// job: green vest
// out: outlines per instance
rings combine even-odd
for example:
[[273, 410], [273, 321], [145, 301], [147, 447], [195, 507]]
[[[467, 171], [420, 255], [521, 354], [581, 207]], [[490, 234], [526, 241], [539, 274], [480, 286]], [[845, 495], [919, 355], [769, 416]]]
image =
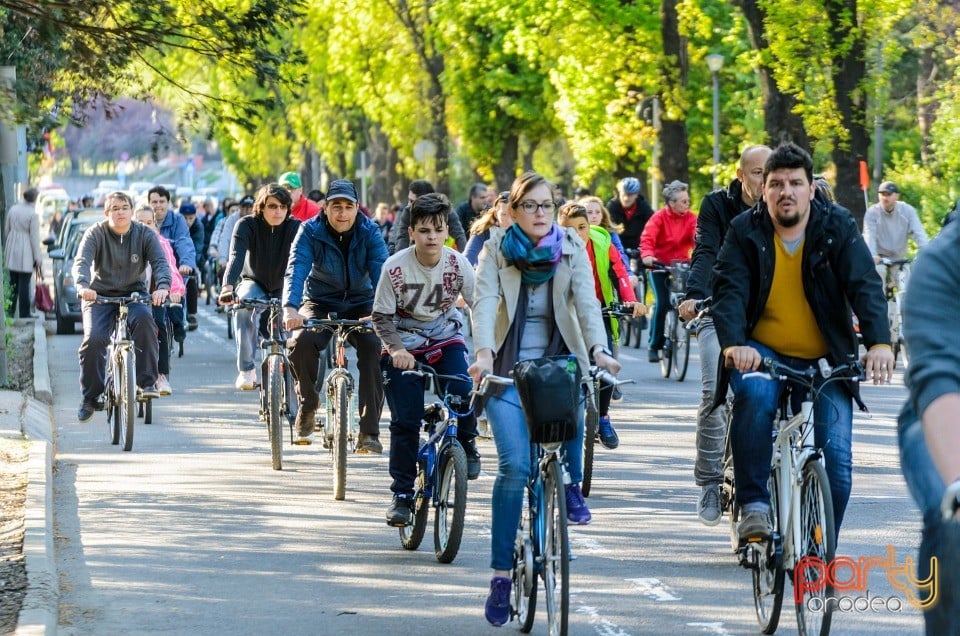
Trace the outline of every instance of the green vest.
[[[615, 301], [614, 289], [610, 275], [610, 262], [609, 253], [612, 242], [609, 232], [600, 226], [590, 226], [589, 237], [593, 245], [596, 268], [595, 274], [600, 284], [603, 306], [607, 306]], [[612, 338], [615, 343], [619, 340], [619, 320], [612, 317], [609, 319]]]

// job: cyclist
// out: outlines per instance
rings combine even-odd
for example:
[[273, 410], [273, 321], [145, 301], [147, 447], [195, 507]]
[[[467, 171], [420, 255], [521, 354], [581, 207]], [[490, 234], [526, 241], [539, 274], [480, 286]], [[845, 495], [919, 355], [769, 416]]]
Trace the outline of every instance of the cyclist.
[[[597, 364], [616, 374], [621, 369], [606, 345], [606, 338], [587, 255], [574, 231], [563, 230], [552, 221], [555, 204], [552, 186], [540, 175], [529, 171], [515, 180], [511, 189], [509, 204], [514, 222], [503, 234], [491, 237], [480, 256], [472, 319], [476, 359], [468, 371], [477, 383], [485, 372], [508, 375], [517, 361], [552, 355], [574, 354], [582, 368], [588, 367], [591, 353]], [[499, 626], [509, 621], [512, 556], [531, 459], [530, 441], [515, 387], [505, 387], [501, 393], [486, 400], [485, 410], [493, 431], [498, 454], [498, 470], [492, 494], [491, 566], [494, 570], [485, 612], [488, 622]], [[586, 525], [592, 517], [580, 490], [582, 475], [583, 417], [579, 418], [577, 437], [563, 444], [562, 453], [572, 483], [566, 486], [566, 501], [570, 521]]]
[[[105, 197], [105, 220], [88, 228], [81, 239], [72, 271], [82, 305], [84, 336], [78, 351], [82, 400], [78, 413], [79, 422], [87, 422], [101, 406], [100, 397], [104, 391], [106, 354], [119, 306], [95, 303], [97, 296], [128, 296], [135, 292], [146, 296], [145, 269], [150, 265], [156, 290], [152, 295], [153, 305], [161, 305], [169, 294], [171, 274], [159, 240], [150, 229], [132, 220], [134, 202], [125, 192], [112, 192]], [[129, 328], [136, 347], [136, 380], [140, 396], [153, 398], [160, 397], [156, 387], [158, 355], [157, 333], [151, 310], [144, 305], [135, 302], [128, 307]]]
[[[459, 295], [472, 305], [474, 293], [474, 270], [464, 255], [445, 245], [450, 204], [443, 194], [431, 193], [417, 199], [411, 208], [409, 233], [412, 247], [397, 252], [386, 261], [377, 287], [373, 310], [374, 327], [383, 344], [381, 362], [386, 396], [391, 412], [390, 474], [392, 478], [393, 501], [386, 514], [387, 525], [400, 527], [412, 524], [419, 435], [424, 408], [424, 380], [420, 377], [401, 373], [415, 367], [417, 362], [428, 364], [441, 374], [465, 376], [463, 382], [445, 382], [445, 391], [465, 398], [460, 411], [467, 412], [471, 385], [467, 372], [468, 354], [462, 332], [463, 316], [455, 305]], [[469, 479], [477, 479], [480, 471], [480, 458], [475, 444], [476, 418], [472, 413], [459, 418], [457, 436], [466, 453]]]
[[[358, 213], [358, 195], [354, 184], [348, 180], [336, 180], [329, 185], [325, 212], [301, 225], [293, 245], [284, 280], [283, 297], [285, 326], [289, 329], [302, 325], [304, 319], [325, 318], [331, 311], [345, 319], [361, 319], [370, 315], [376, 286], [387, 257], [387, 249], [376, 222]], [[360, 434], [356, 451], [362, 453], [383, 453], [379, 439], [379, 423], [384, 401], [383, 385], [379, 365], [381, 345], [375, 334], [354, 332], [349, 339], [357, 351], [359, 379]], [[299, 407], [296, 423], [299, 444], [311, 444], [318, 401], [316, 386], [319, 356], [331, 337], [331, 333], [302, 330], [293, 334], [289, 356], [295, 376]]]
[[292, 203], [291, 212], [292, 217], [301, 222], [305, 222], [317, 216], [320, 210], [320, 208], [317, 203], [304, 195], [301, 178], [299, 174], [295, 172], [288, 172], [281, 174], [278, 180], [279, 184], [286, 189], [290, 195]]
[[194, 247], [195, 260], [190, 263], [193, 268], [193, 275], [185, 280], [187, 292], [186, 297], [186, 304], [187, 324], [190, 331], [194, 330], [198, 327], [197, 318], [197, 301], [199, 293], [199, 273], [202, 268], [204, 237], [203, 223], [197, 221], [197, 210], [195, 205], [189, 202], [183, 202], [179, 208], [179, 213], [183, 217], [188, 228], [190, 238]]
[[[693, 248], [696, 230], [696, 217], [690, 210], [690, 196], [687, 184], [674, 180], [663, 189], [665, 207], [654, 214], [644, 228], [640, 243], [640, 253], [644, 265], [651, 266], [656, 262], [669, 264], [675, 261], [688, 262]], [[667, 287], [668, 273], [662, 270], [648, 271], [649, 280], [654, 293], [653, 324], [649, 332], [648, 359], [652, 364], [658, 362], [665, 341], [664, 332], [665, 321], [670, 302], [669, 292]]]
[[[179, 303], [186, 291], [183, 279], [177, 268], [176, 260], [171, 246], [168, 240], [160, 235], [156, 227], [152, 208], [148, 203], [144, 203], [137, 207], [136, 220], [154, 231], [159, 239], [170, 270], [171, 278], [170, 292], [168, 297], [171, 303]], [[168, 333], [165, 327], [168, 313], [175, 314], [181, 312], [171, 311], [169, 307], [161, 306], [153, 306], [153, 313], [154, 320], [158, 328], [158, 375], [156, 383], [157, 390], [161, 396], [172, 395], [172, 388], [169, 382], [170, 367]], [[150, 275], [148, 289], [155, 292], [156, 286]]]
[[502, 191], [496, 198], [492, 207], [482, 213], [473, 223], [470, 228], [470, 236], [464, 253], [470, 263], [475, 267], [477, 264], [480, 252], [491, 236], [497, 232], [505, 230], [512, 222], [507, 204], [509, 196], [509, 191]]
[[960, 359], [957, 354], [958, 323], [956, 318], [960, 313], [960, 296], [956, 293], [960, 285], [960, 228], [953, 222], [934, 239], [917, 260], [915, 281], [907, 293], [904, 306], [906, 338], [912, 352], [911, 362], [904, 377], [911, 392], [898, 420], [902, 469], [908, 485], [923, 515], [923, 531], [918, 564], [918, 580], [929, 580], [931, 556], [938, 558], [937, 602], [923, 613], [928, 636], [959, 633], [960, 629], [960, 601], [955, 583], [960, 562], [960, 518], [943, 519], [941, 504], [948, 484], [955, 490], [960, 479], [960, 430], [957, 426], [957, 414], [960, 409]]
[[[763, 181], [763, 166], [772, 149], [762, 145], [750, 145], [741, 154], [736, 177], [726, 189], [719, 189], [706, 195], [700, 205], [696, 228], [695, 244], [684, 300], [678, 307], [678, 315], [688, 322], [696, 316], [695, 303], [711, 296], [711, 277], [716, 258], [732, 219], [757, 204], [761, 196]], [[726, 404], [712, 410], [720, 351], [712, 316], [705, 316], [698, 324], [697, 337], [701, 366], [702, 395], [697, 417], [695, 480], [701, 491], [697, 506], [698, 517], [705, 525], [712, 526], [718, 524], [721, 518], [720, 487], [723, 479], [722, 467], [727, 428]]]
[[[791, 142], [777, 147], [764, 162], [763, 200], [748, 213], [733, 218], [716, 263], [713, 300], [714, 323], [726, 366], [720, 376], [715, 404], [724, 401], [728, 383], [735, 393], [730, 435], [735, 471], [736, 494], [743, 514], [738, 530], [740, 541], [770, 537], [768, 480], [772, 450], [771, 428], [783, 383], [741, 375], [756, 368], [767, 355], [803, 370], [824, 356], [833, 365], [841, 364], [859, 350], [850, 317], [850, 305], [859, 317], [867, 353], [863, 359], [868, 376], [876, 383], [891, 378], [893, 359], [881, 282], [853, 219], [846, 210], [815, 196], [811, 156]], [[824, 385], [814, 408], [815, 444], [823, 450], [832, 496], [837, 530], [841, 525], [851, 486], [852, 397], [860, 403], [857, 384], [834, 382]]]
[[[589, 194], [577, 199], [577, 202], [584, 206], [588, 215], [589, 225], [601, 227], [608, 232], [613, 246], [617, 249], [625, 266], [629, 270], [630, 260], [624, 248], [621, 236], [624, 227], [614, 223], [609, 212], [600, 198]], [[639, 278], [633, 271], [629, 271], [629, 279], [631, 287], [636, 288], [639, 282]]]
[[[435, 192], [433, 185], [427, 180], [416, 180], [410, 183], [408, 194], [408, 204], [399, 210], [395, 218], [392, 235], [394, 252], [409, 247], [410, 241], [407, 230], [410, 223], [410, 209], [417, 198], [426, 194]], [[459, 217], [455, 211], [451, 210], [447, 223], [449, 230], [449, 242], [455, 243], [456, 250], [461, 251], [465, 249], [467, 241], [466, 230], [462, 225]]]
[[653, 215], [653, 210], [641, 193], [639, 180], [633, 177], [627, 177], [617, 182], [617, 196], [609, 200], [606, 205], [613, 223], [623, 227], [620, 237], [623, 244], [628, 248], [634, 249], [639, 247], [640, 239], [646, 224]]
[[[294, 239], [301, 225], [290, 213], [292, 201], [288, 190], [275, 182], [260, 187], [253, 205], [253, 215], [240, 219], [234, 231], [220, 294], [221, 304], [232, 304], [235, 299], [264, 299], [281, 297], [284, 283], [284, 273]], [[234, 386], [239, 390], [253, 390], [257, 383], [255, 352], [257, 346], [256, 329], [262, 309], [243, 308], [236, 311], [233, 316], [237, 351], [236, 355], [238, 374]]]
[[887, 267], [881, 264], [881, 258], [898, 259], [905, 257], [908, 246], [908, 241], [911, 236], [920, 250], [928, 244], [928, 239], [917, 212], [913, 206], [899, 200], [899, 189], [895, 183], [887, 181], [880, 184], [878, 191], [879, 203], [869, 207], [865, 214], [863, 224], [863, 235], [879, 272], [887, 287], [895, 287], [901, 265]]
[[[602, 306], [608, 306], [619, 298], [627, 308], [632, 308], [635, 317], [639, 317], [645, 310], [644, 304], [637, 302], [633, 288], [630, 284], [627, 267], [612, 242], [610, 233], [600, 226], [590, 226], [587, 209], [578, 202], [567, 202], [558, 211], [559, 226], [574, 229], [585, 245], [591, 263], [596, 297]], [[608, 449], [616, 449], [619, 444], [619, 439], [609, 417], [609, 408], [613, 393], [613, 385], [602, 381], [598, 398], [598, 411], [599, 415], [598, 432], [601, 444]], [[612, 317], [604, 322], [607, 338], [607, 347], [612, 350], [612, 343], [618, 339], [618, 318]]]
[[[173, 248], [177, 260], [179, 272], [185, 276], [191, 274], [194, 270], [196, 262], [196, 252], [186, 221], [181, 214], [170, 209], [171, 194], [164, 186], [157, 185], [148, 190], [148, 201], [154, 212], [155, 222], [160, 234], [169, 240]], [[174, 321], [175, 339], [181, 343], [185, 337], [183, 329], [185, 311], [181, 309], [170, 313], [178, 316]]]

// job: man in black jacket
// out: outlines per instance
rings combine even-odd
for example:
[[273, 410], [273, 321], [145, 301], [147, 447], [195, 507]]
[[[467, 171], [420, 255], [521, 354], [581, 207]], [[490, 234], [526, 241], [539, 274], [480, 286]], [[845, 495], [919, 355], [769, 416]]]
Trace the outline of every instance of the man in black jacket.
[[[682, 319], [688, 321], [695, 317], [695, 302], [710, 297], [712, 271], [724, 237], [733, 218], [755, 205], [760, 200], [763, 182], [763, 165], [772, 150], [768, 146], [752, 145], [742, 151], [736, 178], [726, 189], [720, 189], [706, 195], [701, 203], [697, 223], [696, 239], [686, 291], [686, 300], [677, 308]], [[701, 365], [702, 395], [697, 420], [697, 455], [694, 474], [696, 484], [702, 488], [697, 507], [698, 516], [705, 525], [712, 526], [718, 524], [721, 517], [720, 486], [723, 480], [722, 466], [726, 435], [727, 412], [725, 404], [712, 409], [715, 390], [720, 349], [712, 318], [708, 315], [699, 321], [697, 337]]]
[[621, 241], [625, 249], [639, 249], [640, 237], [647, 222], [653, 214], [653, 210], [641, 193], [639, 180], [633, 177], [627, 177], [619, 181], [617, 185], [617, 196], [609, 200], [606, 205], [607, 209], [614, 224], [622, 225], [624, 229], [620, 234]]
[[[763, 200], [753, 210], [732, 220], [715, 267], [713, 318], [725, 365], [734, 370], [721, 374], [716, 402], [724, 400], [728, 381], [736, 395], [730, 428], [737, 497], [743, 515], [738, 530], [741, 542], [769, 538], [771, 530], [768, 482], [772, 448], [770, 432], [783, 382], [755, 376], [744, 378], [744, 374], [757, 369], [765, 356], [801, 369], [816, 365], [820, 357], [837, 366], [856, 354], [859, 345], [850, 319], [851, 307], [860, 319], [860, 330], [868, 351], [863, 360], [867, 376], [877, 383], [891, 378], [893, 365], [885, 296], [868, 249], [849, 211], [815, 197], [811, 157], [799, 147], [788, 142], [775, 149], [764, 164]], [[852, 459], [852, 398], [859, 399], [855, 383], [832, 382], [824, 385], [814, 406], [815, 443], [822, 450], [831, 487], [836, 528], [839, 532], [851, 487]]]

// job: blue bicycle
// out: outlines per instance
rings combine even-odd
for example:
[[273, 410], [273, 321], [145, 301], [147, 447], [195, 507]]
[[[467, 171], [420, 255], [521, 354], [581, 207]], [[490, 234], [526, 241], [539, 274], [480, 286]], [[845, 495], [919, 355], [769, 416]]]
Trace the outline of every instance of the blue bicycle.
[[427, 391], [431, 387], [439, 400], [425, 406], [422, 421], [428, 439], [421, 441], [417, 457], [417, 473], [414, 496], [414, 523], [399, 529], [402, 546], [409, 550], [417, 550], [425, 533], [429, 508], [435, 508], [434, 546], [437, 559], [442, 563], [451, 563], [458, 553], [463, 533], [467, 495], [468, 472], [466, 454], [457, 437], [458, 417], [465, 415], [455, 410], [463, 404], [459, 395], [444, 394], [440, 381], [473, 383], [469, 376], [440, 375], [430, 366], [418, 363], [416, 369], [402, 372], [424, 377]]

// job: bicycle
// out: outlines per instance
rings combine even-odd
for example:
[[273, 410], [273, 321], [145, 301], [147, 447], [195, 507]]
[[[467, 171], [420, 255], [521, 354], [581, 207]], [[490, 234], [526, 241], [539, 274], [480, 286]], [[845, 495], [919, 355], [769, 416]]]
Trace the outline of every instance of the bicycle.
[[669, 378], [672, 370], [675, 378], [679, 383], [685, 379], [689, 361], [690, 332], [681, 325], [677, 308], [682, 301], [690, 268], [690, 263], [677, 261], [669, 265], [661, 263], [655, 263], [656, 267], [668, 273], [668, 284], [669, 294], [668, 303], [664, 324], [664, 344], [660, 361], [661, 374], [665, 378]]
[[[538, 576], [543, 582], [549, 635], [567, 634], [569, 607], [569, 563], [571, 559], [569, 542], [564, 484], [566, 473], [559, 455], [562, 443], [531, 444], [531, 472], [526, 486], [527, 494], [526, 515], [522, 515], [515, 542], [513, 565], [511, 570], [512, 588], [511, 615], [519, 620], [521, 633], [529, 633], [533, 626], [536, 607]], [[508, 386], [514, 383], [512, 378], [485, 374], [475, 395], [487, 396], [492, 384]]]
[[909, 354], [902, 327], [902, 304], [908, 282], [912, 258], [903, 258], [895, 259], [881, 258], [880, 264], [886, 267], [898, 267], [895, 280], [884, 284], [885, 291], [888, 304], [888, 315], [895, 368], [897, 360], [902, 358], [904, 367], [909, 365]]
[[259, 344], [261, 355], [261, 381], [258, 386], [260, 407], [259, 416], [261, 420], [266, 422], [271, 451], [272, 469], [282, 471], [282, 440], [283, 420], [286, 419], [290, 437], [290, 443], [293, 443], [293, 427], [298, 409], [298, 403], [294, 387], [294, 383], [286, 346], [287, 335], [283, 327], [281, 300], [277, 298], [263, 299], [238, 299], [230, 308], [230, 314], [241, 308], [260, 309], [267, 309], [267, 337], [261, 338]]
[[432, 389], [439, 400], [425, 406], [422, 423], [428, 439], [421, 440], [417, 458], [417, 472], [414, 495], [414, 523], [399, 529], [402, 546], [408, 550], [416, 550], [421, 543], [425, 532], [429, 508], [434, 507], [434, 546], [436, 557], [441, 563], [451, 563], [457, 555], [462, 537], [467, 499], [468, 477], [466, 453], [457, 438], [458, 418], [463, 415], [454, 410], [463, 404], [459, 395], [443, 394], [439, 381], [447, 381], [473, 383], [469, 376], [440, 375], [430, 366], [418, 363], [415, 369], [401, 372], [424, 378], [426, 391]]
[[205, 305], [209, 305], [218, 298], [220, 291], [220, 280], [218, 264], [215, 258], [207, 256], [202, 270], [202, 281], [206, 299]]
[[104, 407], [107, 411], [107, 419], [112, 445], [118, 445], [122, 437], [124, 451], [130, 451], [133, 445], [135, 417], [134, 406], [137, 400], [136, 369], [136, 346], [127, 331], [128, 305], [134, 303], [151, 304], [151, 297], [134, 293], [129, 296], [115, 297], [98, 296], [93, 302], [97, 304], [109, 304], [118, 305], [114, 329], [111, 335], [107, 351], [106, 377], [104, 395]]
[[[355, 380], [347, 368], [346, 351], [347, 338], [354, 333], [373, 333], [372, 324], [368, 321], [338, 319], [335, 314], [330, 314], [330, 318], [307, 320], [301, 328], [326, 330], [332, 333], [334, 341], [334, 363], [324, 382], [323, 396], [326, 417], [319, 431], [325, 447], [330, 450], [334, 465], [334, 499], [343, 500], [345, 496], [347, 451], [355, 452], [358, 439], [358, 425], [354, 400]], [[327, 431], [326, 427], [332, 427], [332, 431]]]
[[[772, 529], [770, 538], [742, 543], [738, 550], [739, 564], [752, 572], [755, 611], [762, 632], [769, 635], [776, 631], [782, 606], [785, 572], [792, 572], [795, 587], [801, 572], [804, 578], [794, 596], [799, 634], [829, 634], [833, 606], [827, 599], [832, 595], [832, 584], [819, 578], [824, 576], [824, 568], [802, 567], [805, 560], [813, 557], [828, 565], [835, 556], [836, 532], [830, 486], [820, 451], [814, 441], [813, 405], [824, 385], [837, 380], [859, 381], [864, 371], [858, 361], [831, 368], [824, 358], [819, 361], [819, 373], [823, 380], [821, 387], [816, 387], [818, 371], [812, 368], [798, 371], [771, 358], [764, 358], [761, 371], [746, 373], [742, 377], [759, 377], [788, 382], [787, 388], [800, 388], [804, 392], [799, 411], [789, 417], [790, 390], [782, 391], [774, 430], [776, 434], [769, 481]], [[821, 612], [810, 611], [809, 600], [819, 597]]]
[[[640, 348], [642, 341], [642, 333], [647, 317], [643, 316], [635, 318], [631, 315], [621, 319], [620, 345], [629, 346], [632, 339], [634, 348]], [[646, 294], [647, 290], [645, 268], [640, 258], [639, 249], [629, 248], [624, 250], [630, 261], [628, 270], [638, 276], [638, 283], [635, 288], [636, 297], [639, 302], [646, 304]]]

